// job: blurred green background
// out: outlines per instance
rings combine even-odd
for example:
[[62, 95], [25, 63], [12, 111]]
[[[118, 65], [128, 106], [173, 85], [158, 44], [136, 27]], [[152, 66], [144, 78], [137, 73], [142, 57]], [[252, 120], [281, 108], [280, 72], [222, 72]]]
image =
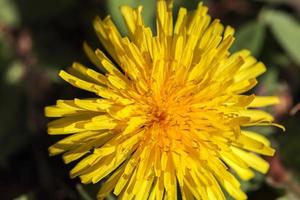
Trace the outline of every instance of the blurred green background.
[[[47, 119], [42, 115], [44, 106], [54, 104], [57, 99], [67, 99], [86, 96], [87, 94], [64, 83], [57, 75], [58, 70], [70, 66], [73, 61], [80, 61], [86, 64], [90, 64], [82, 50], [82, 43], [86, 40], [95, 47], [101, 46], [93, 32], [91, 22], [96, 15], [103, 17], [110, 13], [123, 34], [126, 33], [119, 11], [119, 5], [128, 4], [135, 6], [141, 4], [145, 7], [144, 16], [147, 24], [152, 27], [155, 14], [155, 0], [16, 0], [0, 0], [0, 112], [0, 199], [34, 200], [39, 199], [94, 199], [99, 185], [93, 185], [83, 186], [78, 179], [70, 180], [68, 172], [72, 165], [64, 165], [60, 156], [54, 157], [48, 157], [47, 148], [60, 138], [48, 136], [46, 132]], [[255, 92], [262, 95], [278, 95], [281, 100], [281, 104], [272, 109], [277, 121], [285, 126], [287, 130], [284, 134], [279, 130], [271, 128], [260, 129], [261, 132], [271, 138], [273, 144], [278, 150], [276, 156], [268, 159], [271, 165], [270, 171], [265, 179], [259, 173], [252, 182], [242, 184], [243, 188], [248, 191], [249, 199], [262, 200], [268, 199], [293, 200], [300, 200], [300, 129], [299, 125], [300, 93], [300, 0], [204, 0], [205, 4], [210, 8], [209, 12], [215, 18], [220, 18], [224, 24], [229, 24], [237, 29], [236, 42], [231, 51], [248, 47], [256, 57], [267, 65], [269, 71], [260, 78], [260, 83]], [[191, 9], [196, 7], [198, 0], [175, 0], [176, 10], [180, 4]], [[107, 199], [115, 199], [111, 196]]]

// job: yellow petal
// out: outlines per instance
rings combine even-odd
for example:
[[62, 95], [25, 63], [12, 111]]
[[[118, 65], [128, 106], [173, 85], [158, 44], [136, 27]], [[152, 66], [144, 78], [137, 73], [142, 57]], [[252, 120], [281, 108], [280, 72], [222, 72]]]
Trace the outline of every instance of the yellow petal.
[[59, 76], [72, 85], [81, 89], [96, 93], [98, 93], [98, 91], [102, 89], [102, 87], [94, 83], [88, 82], [80, 79], [74, 76], [73, 76], [62, 70], [61, 72], [60, 70]]
[[270, 142], [266, 137], [261, 134], [251, 131], [249, 131], [243, 130], [242, 133], [243, 134], [258, 141], [262, 143], [266, 146], [270, 146]]
[[101, 186], [101, 188], [98, 193], [97, 195], [97, 199], [100, 200], [105, 198], [113, 189], [118, 181], [124, 170], [124, 166], [122, 166], [111, 175]]
[[263, 107], [272, 105], [279, 104], [279, 98], [274, 96], [256, 96], [254, 100], [253, 100], [249, 106], [250, 107]]
[[243, 111], [239, 111], [239, 115], [245, 117], [249, 117], [250, 119], [250, 123], [265, 122], [272, 122], [274, 119], [274, 117], [270, 114], [264, 111], [260, 110], [241, 110]]
[[269, 168], [269, 164], [264, 160], [258, 156], [252, 153], [247, 152], [242, 150], [238, 148], [232, 147], [233, 152], [241, 158], [251, 167], [262, 173], [266, 173], [267, 172]]
[[104, 134], [100, 131], [87, 131], [85, 132], [77, 133], [67, 137], [59, 141], [53, 145], [49, 147], [49, 154], [52, 155], [50, 156], [59, 154], [86, 143], [87, 141], [92, 140], [95, 136], [96, 135], [100, 135]]
[[262, 139], [258, 140], [253, 139], [253, 137], [248, 137], [247, 134], [246, 136], [242, 130], [242, 135], [240, 135], [237, 141], [237, 142], [239, 145], [239, 147], [261, 154], [265, 155], [272, 156], [274, 155], [275, 151], [274, 149], [266, 145], [265, 144], [265, 143], [260, 142], [261, 140]]

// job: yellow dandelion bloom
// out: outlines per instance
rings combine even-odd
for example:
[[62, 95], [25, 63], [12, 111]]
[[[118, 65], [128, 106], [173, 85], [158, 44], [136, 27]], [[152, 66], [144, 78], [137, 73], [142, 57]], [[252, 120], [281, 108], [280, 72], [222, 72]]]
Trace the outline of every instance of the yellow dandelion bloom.
[[49, 135], [70, 135], [48, 148], [51, 155], [63, 154], [64, 163], [82, 159], [70, 172], [71, 177], [80, 177], [82, 183], [95, 183], [105, 179], [96, 198], [103, 199], [112, 191], [119, 199], [156, 200], [168, 199], [175, 200], [180, 195], [187, 200], [196, 199], [200, 200], [225, 199], [224, 191], [236, 199], [247, 199], [246, 194], [240, 189], [240, 184], [235, 175], [246, 181], [254, 176], [253, 169], [263, 173], [267, 172], [270, 165], [257, 154], [271, 156], [275, 153], [267, 139], [258, 133], [245, 129], [250, 126], [278, 125], [273, 123], [274, 117], [265, 111], [254, 109], [278, 103], [277, 97], [266, 97], [244, 94], [256, 85], [256, 77], [264, 73], [266, 69], [263, 63], [251, 56], [249, 51], [244, 50], [231, 54], [229, 49], [234, 39], [234, 30], [230, 26], [224, 27], [218, 19], [214, 20], [207, 14], [208, 8], [200, 3], [196, 10], [190, 12], [183, 8], [179, 9], [177, 19], [173, 24], [172, 1], [157, 0], [156, 35], [152, 33], [150, 28], [145, 26], [141, 15], [142, 7], [136, 9], [126, 6], [120, 8], [130, 35], [123, 38], [109, 16], [103, 20], [96, 18], [93, 24], [99, 38], [114, 61], [109, 58], [100, 49], [92, 50], [86, 43], [83, 48], [92, 62], [99, 68], [102, 73], [97, 72], [78, 63], [74, 63], [68, 72], [64, 71], [59, 72], [60, 77], [74, 86], [96, 94], [94, 98], [67, 100], [58, 100], [56, 105], [45, 107], [46, 116], [60, 118], [49, 123], [48, 130]]

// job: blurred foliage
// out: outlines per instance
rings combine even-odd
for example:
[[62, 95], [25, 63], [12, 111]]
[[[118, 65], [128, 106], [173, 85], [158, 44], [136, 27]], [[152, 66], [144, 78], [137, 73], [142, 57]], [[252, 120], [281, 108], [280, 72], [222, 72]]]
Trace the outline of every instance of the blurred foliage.
[[[34, 0], [0, 0], [0, 110], [1, 114], [0, 139], [0, 199], [34, 200], [39, 199], [78, 199], [87, 200], [94, 199], [100, 184], [86, 186], [79, 184], [79, 179], [71, 180], [68, 176], [68, 171], [75, 164], [66, 166], [59, 157], [53, 158], [48, 156], [47, 149], [49, 145], [54, 143], [57, 139], [46, 135], [46, 125], [47, 121], [43, 115], [43, 107], [54, 103], [57, 98], [69, 99], [78, 96], [88, 96], [88, 94], [65, 85], [56, 75], [59, 69], [67, 67], [75, 60], [90, 65], [82, 50], [82, 44], [86, 39], [91, 45], [102, 48], [93, 32], [91, 22], [96, 15], [103, 17], [109, 14], [125, 36], [126, 29], [119, 11], [119, 7], [124, 4], [136, 7], [142, 4], [144, 8], [143, 14], [146, 24], [155, 29], [155, 1], [145, 0]], [[270, 159], [271, 167], [267, 182], [260, 173], [250, 182], [242, 182], [242, 186], [249, 194], [249, 199], [274, 199], [287, 200], [300, 199], [299, 189], [300, 171], [300, 160], [297, 156], [300, 152], [299, 141], [299, 112], [294, 115], [289, 114], [291, 110], [300, 100], [300, 19], [300, 0], [205, 0], [204, 3], [208, 5], [210, 14], [215, 18], [219, 18], [226, 24], [233, 25], [236, 29], [236, 41], [231, 50], [235, 51], [243, 48], [250, 49], [257, 58], [265, 63], [269, 71], [262, 76], [255, 93], [262, 95], [278, 95], [282, 103], [272, 110], [280, 123], [286, 126], [287, 132], [282, 134], [275, 128], [256, 127], [256, 130], [272, 138], [273, 142], [278, 148], [278, 156], [281, 170], [276, 170], [274, 159]], [[192, 9], [197, 6], [198, 0], [175, 0], [175, 15], [180, 5]], [[293, 184], [289, 184], [288, 180], [278, 179], [283, 182], [276, 183], [276, 177], [282, 177], [285, 173], [290, 175]], [[107, 199], [115, 199], [112, 195]]]
[[290, 57], [299, 65], [300, 65], [300, 42], [299, 38], [300, 32], [300, 23], [294, 18], [287, 13], [273, 10], [268, 10], [263, 12], [264, 19], [266, 23], [270, 25], [271, 29], [277, 40], [285, 50]]
[[237, 51], [237, 50], [246, 48], [250, 50], [251, 51], [253, 55], [257, 56], [261, 53], [264, 43], [265, 36], [266, 32], [266, 28], [264, 24], [260, 23], [255, 20], [256, 21], [251, 21], [241, 26], [237, 34], [236, 35], [236, 42], [232, 47], [232, 52]]
[[0, 13], [0, 17], [1, 21], [11, 26], [16, 26], [18, 25], [20, 21], [20, 17], [15, 4], [14, 1], [8, 0], [1, 0], [0, 3], [1, 12]]

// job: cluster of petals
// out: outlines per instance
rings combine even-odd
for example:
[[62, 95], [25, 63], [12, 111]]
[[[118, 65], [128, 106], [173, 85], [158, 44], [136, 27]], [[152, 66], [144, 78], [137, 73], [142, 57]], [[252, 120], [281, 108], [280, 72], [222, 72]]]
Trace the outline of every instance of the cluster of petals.
[[111, 192], [120, 199], [155, 200], [176, 200], [180, 195], [183, 200], [200, 199], [206, 200], [225, 199], [224, 192], [236, 199], [247, 199], [246, 195], [241, 189], [237, 176], [244, 180], [250, 180], [254, 175], [254, 170], [265, 174], [269, 167], [268, 163], [257, 154], [271, 156], [275, 153], [268, 140], [260, 134], [249, 130], [252, 126], [280, 125], [273, 123], [273, 116], [258, 108], [278, 103], [278, 98], [269, 96], [258, 96], [246, 93], [257, 84], [256, 78], [266, 71], [264, 64], [258, 61], [246, 50], [230, 53], [230, 48], [234, 40], [234, 29], [229, 26], [224, 27], [218, 19], [212, 20], [207, 13], [208, 8], [199, 3], [196, 10], [190, 12], [181, 7], [177, 14], [177, 20], [173, 22], [173, 1], [157, 0], [156, 34], [152, 33], [151, 29], [144, 24], [142, 16], [142, 6], [135, 9], [125, 6], [120, 8], [128, 29], [128, 37], [122, 37], [110, 17], [104, 19], [96, 18], [93, 24], [98, 37], [110, 56], [106, 56], [104, 52], [98, 49], [94, 50], [84, 43], [84, 50], [93, 64], [99, 68], [98, 72], [75, 61], [68, 71], [60, 71], [59, 76], [75, 87], [94, 93], [93, 98], [68, 100], [58, 100], [56, 105], [45, 107], [46, 116], [60, 118], [49, 122], [48, 133], [52, 135], [64, 135], [68, 136], [49, 147], [50, 155], [62, 154], [65, 164], [81, 159], [70, 172], [71, 177], [79, 177], [83, 183], [96, 183], [103, 180], [97, 199], [103, 199]]

